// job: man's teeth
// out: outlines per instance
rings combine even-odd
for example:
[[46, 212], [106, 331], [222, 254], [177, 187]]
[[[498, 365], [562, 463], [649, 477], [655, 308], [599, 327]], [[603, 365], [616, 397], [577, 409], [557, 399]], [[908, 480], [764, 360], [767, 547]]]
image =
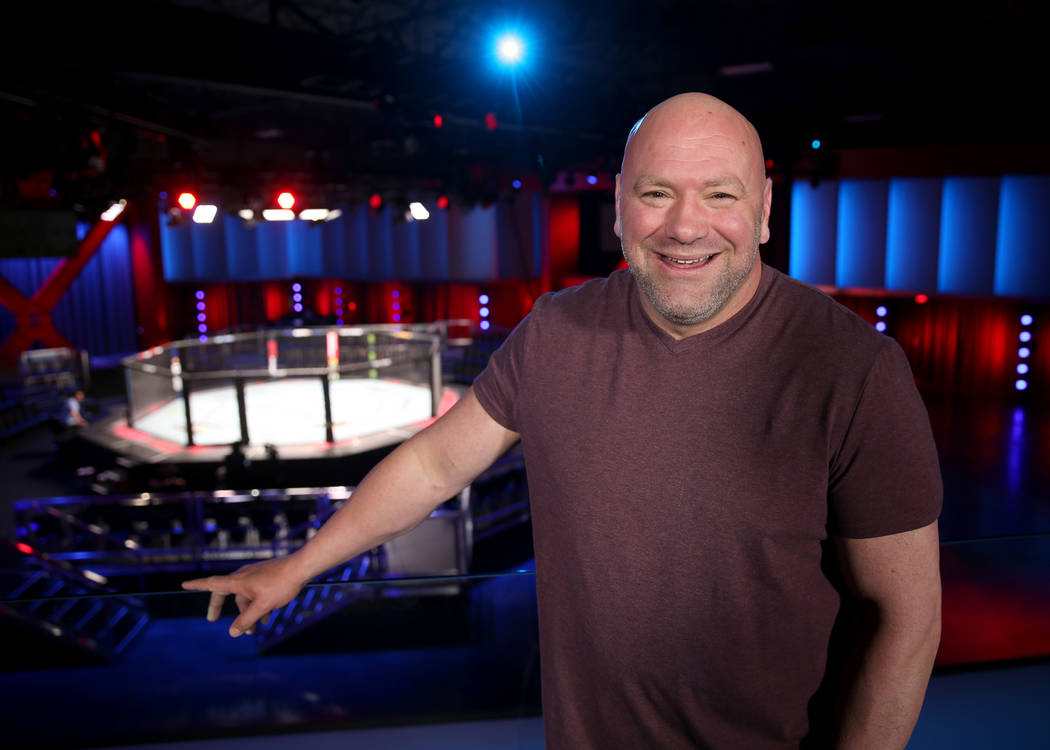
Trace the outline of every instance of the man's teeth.
[[708, 255], [702, 257], [690, 260], [681, 260], [667, 256], [663, 256], [668, 260], [677, 264], [685, 266], [692, 265], [700, 262], [705, 261], [712, 257], [712, 255]]

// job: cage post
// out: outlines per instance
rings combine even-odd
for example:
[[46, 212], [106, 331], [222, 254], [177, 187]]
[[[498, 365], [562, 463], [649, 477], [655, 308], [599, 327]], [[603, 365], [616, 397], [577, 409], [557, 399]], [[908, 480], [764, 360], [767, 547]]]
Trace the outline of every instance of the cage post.
[[441, 352], [440, 346], [435, 346], [432, 350], [430, 360], [430, 380], [432, 411], [432, 417], [438, 417], [442, 396], [443, 386], [442, 375]]

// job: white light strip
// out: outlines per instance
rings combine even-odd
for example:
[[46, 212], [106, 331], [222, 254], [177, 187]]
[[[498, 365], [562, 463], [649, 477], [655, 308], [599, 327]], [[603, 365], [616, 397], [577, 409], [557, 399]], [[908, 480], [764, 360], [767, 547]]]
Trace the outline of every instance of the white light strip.
[[287, 209], [263, 209], [262, 214], [265, 221], [290, 221], [296, 218], [294, 211]]
[[410, 213], [413, 219], [422, 221], [428, 219], [430, 215], [429, 212], [421, 202], [412, 202], [409, 206]]
[[211, 224], [217, 214], [217, 206], [208, 204], [198, 204], [192, 216], [193, 223], [206, 224]]
[[101, 221], [114, 222], [123, 212], [127, 203], [125, 199], [121, 199], [121, 200], [111, 205], [100, 216]]
[[307, 221], [322, 221], [327, 220], [329, 214], [329, 210], [325, 208], [312, 208], [308, 209], [303, 209], [299, 214], [299, 219]]
[[254, 211], [250, 209], [242, 209], [237, 212], [237, 215], [245, 221], [251, 221], [254, 217]]

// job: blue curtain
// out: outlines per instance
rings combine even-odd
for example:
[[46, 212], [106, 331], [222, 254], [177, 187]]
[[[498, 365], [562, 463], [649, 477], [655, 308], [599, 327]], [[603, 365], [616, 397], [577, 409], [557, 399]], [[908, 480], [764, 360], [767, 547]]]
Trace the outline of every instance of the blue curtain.
[[407, 221], [388, 205], [378, 212], [363, 206], [342, 206], [342, 217], [319, 225], [300, 221], [260, 223], [250, 228], [238, 217], [220, 214], [212, 224], [197, 224], [187, 221], [169, 227], [166, 215], [161, 214], [161, 247], [165, 280], [174, 282], [252, 281], [302, 277], [341, 278], [374, 281], [480, 281], [538, 276], [541, 268], [544, 206], [539, 194], [521, 192], [507, 202], [488, 207], [433, 209], [426, 221]]

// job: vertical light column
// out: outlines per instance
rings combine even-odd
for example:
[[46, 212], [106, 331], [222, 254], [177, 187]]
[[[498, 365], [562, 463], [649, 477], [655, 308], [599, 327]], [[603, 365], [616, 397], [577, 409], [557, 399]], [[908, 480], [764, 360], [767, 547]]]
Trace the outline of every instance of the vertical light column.
[[302, 313], [304, 308], [302, 302], [303, 298], [302, 291], [302, 287], [300, 283], [296, 282], [291, 285], [292, 293], [292, 310], [297, 313]]
[[1025, 391], [1029, 388], [1030, 376], [1031, 347], [1033, 339], [1031, 330], [1034, 320], [1033, 315], [1025, 313], [1020, 318], [1021, 330], [1018, 335], [1019, 345], [1017, 356], [1018, 360], [1016, 367], [1017, 378], [1014, 383], [1016, 391]]
[[343, 290], [341, 286], [336, 286], [333, 291], [334, 293], [334, 306], [336, 317], [336, 325], [340, 326], [344, 325], [344, 301], [342, 296]]
[[197, 328], [199, 335], [199, 339], [202, 343], [207, 341], [208, 326], [207, 325], [206, 296], [203, 289], [199, 289], [195, 293], [197, 314], [196, 312]]
[[491, 325], [489, 318], [490, 318], [490, 308], [488, 307], [490, 300], [489, 294], [481, 293], [478, 298], [479, 309], [478, 310], [478, 315], [480, 320], [479, 327], [484, 331], [488, 331]]
[[875, 328], [881, 333], [886, 333], [888, 326], [887, 320], [888, 314], [888, 308], [884, 305], [879, 305], [876, 309], [876, 315], [879, 319], [875, 324]]

